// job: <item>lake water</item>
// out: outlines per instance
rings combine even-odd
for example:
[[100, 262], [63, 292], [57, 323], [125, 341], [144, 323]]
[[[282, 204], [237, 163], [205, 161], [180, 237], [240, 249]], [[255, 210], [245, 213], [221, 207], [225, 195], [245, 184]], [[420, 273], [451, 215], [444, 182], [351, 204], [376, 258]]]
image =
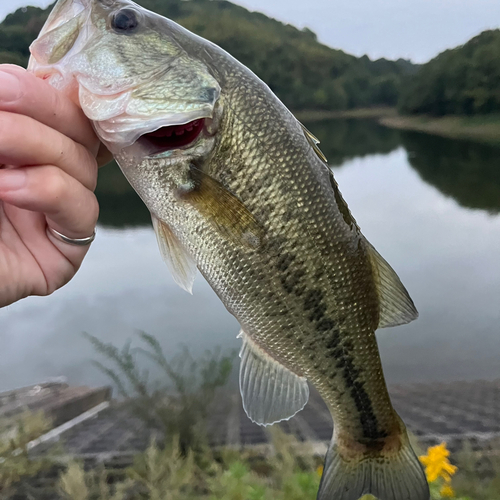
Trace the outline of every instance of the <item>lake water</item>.
[[[421, 317], [409, 325], [382, 330], [377, 333], [386, 377], [390, 383], [500, 378], [500, 149], [482, 145], [387, 129], [371, 121], [338, 120], [307, 125], [321, 141], [342, 192], [365, 235], [396, 270], [413, 297]], [[114, 168], [103, 169], [99, 195], [101, 202], [101, 228], [81, 270], [72, 282], [49, 297], [26, 299], [0, 311], [0, 390], [38, 382], [57, 376], [66, 376], [70, 383], [97, 385], [109, 382], [90, 362], [99, 358], [81, 332], [87, 332], [121, 347], [129, 338], [137, 344], [136, 332], [143, 330], [158, 337], [168, 356], [177, 353], [180, 345], [187, 345], [195, 356], [218, 346], [230, 349], [239, 347], [237, 322], [225, 309], [200, 275], [196, 280], [193, 297], [175, 285], [160, 257], [147, 212]]]

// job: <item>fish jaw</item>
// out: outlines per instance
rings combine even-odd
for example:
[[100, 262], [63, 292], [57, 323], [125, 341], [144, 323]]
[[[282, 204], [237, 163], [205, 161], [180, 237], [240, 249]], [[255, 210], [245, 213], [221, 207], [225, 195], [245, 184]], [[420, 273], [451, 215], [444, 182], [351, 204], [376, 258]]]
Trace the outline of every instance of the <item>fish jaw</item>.
[[[202, 62], [188, 55], [175, 39], [174, 32], [182, 30], [178, 25], [127, 0], [59, 0], [37, 38], [30, 47], [31, 55], [28, 69], [67, 95], [79, 105], [92, 122], [99, 138], [114, 155], [132, 146], [142, 137], [164, 128], [177, 127], [174, 132], [181, 132], [201, 119], [208, 124], [214, 122], [215, 108], [221, 94], [221, 86]], [[114, 19], [124, 10], [133, 12], [139, 24], [137, 31], [130, 35], [117, 32]], [[157, 153], [159, 148], [140, 148], [142, 156]], [[160, 152], [171, 149], [165, 146]], [[182, 147], [190, 145], [181, 143]]]

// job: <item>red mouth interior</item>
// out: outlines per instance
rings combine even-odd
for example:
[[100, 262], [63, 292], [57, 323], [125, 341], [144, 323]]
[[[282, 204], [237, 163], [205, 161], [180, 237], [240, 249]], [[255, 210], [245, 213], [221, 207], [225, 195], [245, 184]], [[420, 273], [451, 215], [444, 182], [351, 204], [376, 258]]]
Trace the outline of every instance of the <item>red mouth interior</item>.
[[163, 151], [180, 148], [191, 144], [200, 134], [204, 126], [205, 119], [198, 119], [183, 125], [167, 126], [142, 136], [140, 140], [145, 140], [156, 148], [157, 148]]

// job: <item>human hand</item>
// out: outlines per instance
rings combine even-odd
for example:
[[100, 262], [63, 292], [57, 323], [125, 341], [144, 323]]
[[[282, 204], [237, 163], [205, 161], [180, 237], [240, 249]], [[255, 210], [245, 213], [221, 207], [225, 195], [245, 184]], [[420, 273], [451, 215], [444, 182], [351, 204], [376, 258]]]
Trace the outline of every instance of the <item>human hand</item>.
[[98, 165], [95, 158], [101, 146], [88, 120], [76, 104], [46, 83], [23, 69], [12, 65], [0, 65], [0, 308], [29, 295], [48, 295], [68, 282], [75, 274], [90, 246], [78, 246], [60, 241], [48, 228], [74, 239], [85, 238], [93, 234], [98, 215], [98, 203], [93, 192], [96, 186]]

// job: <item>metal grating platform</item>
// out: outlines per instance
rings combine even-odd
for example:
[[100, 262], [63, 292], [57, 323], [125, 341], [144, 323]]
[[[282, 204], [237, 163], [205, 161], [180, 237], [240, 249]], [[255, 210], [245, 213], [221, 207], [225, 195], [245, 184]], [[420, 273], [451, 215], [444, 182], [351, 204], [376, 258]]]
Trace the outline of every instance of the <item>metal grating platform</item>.
[[[462, 382], [447, 384], [420, 384], [390, 387], [390, 392], [395, 407], [409, 428], [424, 446], [446, 441], [452, 450], [458, 449], [466, 439], [477, 447], [486, 447], [500, 437], [500, 381], [492, 381]], [[62, 434], [61, 438], [66, 452], [83, 458], [106, 461], [128, 457], [146, 448], [152, 435], [142, 421], [136, 417], [122, 404], [115, 403], [93, 417], [73, 427]], [[239, 394], [234, 394], [211, 415], [208, 427], [211, 444], [215, 446], [227, 445], [242, 447], [265, 445], [269, 442], [267, 430], [251, 422], [243, 411]], [[296, 436], [299, 441], [310, 443], [318, 454], [324, 453], [332, 435], [332, 423], [328, 410], [317, 393], [313, 391], [308, 405], [291, 420], [279, 424], [283, 430]]]
[[390, 392], [394, 406], [409, 428], [421, 442], [430, 444], [445, 441], [451, 449], [459, 447], [460, 443], [467, 440], [477, 444], [482, 442], [486, 443], [500, 438], [500, 380], [494, 381], [461, 382], [433, 384], [417, 384], [405, 386], [392, 386]]
[[83, 386], [77, 387], [72, 387], [65, 383], [59, 382], [49, 382], [16, 389], [0, 393], [0, 419], [11, 423], [15, 422], [16, 418], [26, 410], [34, 412], [41, 411], [51, 418], [54, 426], [59, 426], [92, 408], [111, 399], [111, 387], [91, 388]]

